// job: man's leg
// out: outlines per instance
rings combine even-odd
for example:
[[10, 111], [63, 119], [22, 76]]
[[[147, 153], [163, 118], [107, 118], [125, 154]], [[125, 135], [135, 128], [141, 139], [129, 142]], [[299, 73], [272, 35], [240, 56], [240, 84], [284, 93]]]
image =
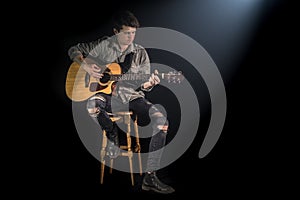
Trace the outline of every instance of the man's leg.
[[142, 185], [142, 189], [147, 190], [151, 190], [160, 193], [171, 193], [175, 191], [172, 187], [167, 185], [160, 181], [156, 175], [156, 171], [160, 169], [160, 162], [162, 155], [163, 151], [163, 147], [165, 146], [168, 127], [168, 122], [166, 118], [160, 110], [148, 101], [145, 99], [141, 98], [131, 102], [130, 107], [138, 116], [138, 118], [144, 122], [150, 121], [153, 131], [151, 140], [149, 146], [149, 156], [148, 156], [146, 172]]
[[88, 99], [87, 105], [87, 109], [89, 113], [89, 114], [101, 127], [103, 129], [106, 131], [107, 138], [109, 139], [108, 142], [107, 149], [108, 153], [111, 158], [116, 158], [119, 154], [120, 152], [119, 145], [118, 130], [116, 124], [111, 120], [109, 115], [107, 114], [111, 111], [110, 104], [110, 96], [105, 94], [97, 94]]

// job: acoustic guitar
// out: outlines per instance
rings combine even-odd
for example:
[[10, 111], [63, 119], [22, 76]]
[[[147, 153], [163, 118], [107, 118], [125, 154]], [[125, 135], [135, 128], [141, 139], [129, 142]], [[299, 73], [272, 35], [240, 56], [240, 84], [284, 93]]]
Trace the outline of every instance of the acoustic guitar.
[[[145, 81], [149, 80], [150, 74], [128, 73], [122, 74], [122, 69], [118, 63], [111, 63], [107, 65], [104, 69], [103, 73], [103, 77], [101, 79], [97, 79], [89, 75], [77, 62], [73, 62], [70, 66], [68, 70], [66, 79], [65, 86], [66, 93], [69, 99], [73, 101], [82, 101], [86, 100], [90, 97], [96, 93], [100, 92], [108, 94], [111, 94], [113, 90], [112, 86], [114, 82], [128, 80], [126, 81], [135, 80], [141, 80]], [[183, 76], [181, 72], [170, 72], [166, 73], [157, 73], [161, 80], [165, 80], [169, 83], [179, 83], [183, 80]]]

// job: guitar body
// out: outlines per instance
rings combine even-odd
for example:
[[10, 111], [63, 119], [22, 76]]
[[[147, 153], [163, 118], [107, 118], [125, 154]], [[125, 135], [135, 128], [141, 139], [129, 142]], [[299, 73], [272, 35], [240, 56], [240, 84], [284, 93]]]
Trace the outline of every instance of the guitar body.
[[[104, 72], [107, 72], [105, 76], [101, 79], [101, 81], [90, 76], [89, 75], [77, 62], [73, 62], [70, 66], [67, 74], [65, 87], [66, 93], [68, 97], [69, 98], [74, 101], [82, 101], [86, 100], [93, 95], [99, 92], [105, 93], [107, 94], [111, 94], [113, 90], [112, 86], [115, 81], [113, 81], [109, 80], [109, 76], [107, 79], [106, 75], [113, 74], [121, 74], [121, 69], [120, 65], [116, 63], [112, 63], [106, 66], [106, 68]], [[103, 82], [102, 81], [102, 80], [108, 80]]]

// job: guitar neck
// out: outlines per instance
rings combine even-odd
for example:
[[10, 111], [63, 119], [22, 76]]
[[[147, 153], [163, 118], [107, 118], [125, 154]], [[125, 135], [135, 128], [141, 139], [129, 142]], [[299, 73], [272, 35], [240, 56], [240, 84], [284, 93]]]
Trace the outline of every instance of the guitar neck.
[[[130, 81], [139, 80], [144, 81], [148, 81], [151, 75], [151, 74], [133, 73], [128, 73], [124, 74], [111, 74], [110, 76], [110, 80], [115, 81], [120, 81], [125, 80]], [[161, 73], [157, 74], [161, 80], [165, 80], [164, 79], [175, 82], [180, 82], [182, 78], [182, 76], [181, 74], [169, 73]]]
[[146, 81], [148, 80], [150, 76], [149, 74], [133, 73], [128, 73], [124, 74], [116, 74], [110, 75], [110, 80], [115, 81], [120, 81], [125, 80], [129, 81], [138, 80]]

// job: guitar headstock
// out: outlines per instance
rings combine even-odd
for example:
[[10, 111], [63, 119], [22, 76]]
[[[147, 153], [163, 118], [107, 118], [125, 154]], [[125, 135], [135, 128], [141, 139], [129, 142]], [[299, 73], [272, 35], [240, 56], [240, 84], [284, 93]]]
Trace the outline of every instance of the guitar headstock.
[[167, 73], [161, 73], [161, 78], [165, 80], [169, 83], [181, 83], [184, 79], [184, 77], [181, 71], [171, 71]]

